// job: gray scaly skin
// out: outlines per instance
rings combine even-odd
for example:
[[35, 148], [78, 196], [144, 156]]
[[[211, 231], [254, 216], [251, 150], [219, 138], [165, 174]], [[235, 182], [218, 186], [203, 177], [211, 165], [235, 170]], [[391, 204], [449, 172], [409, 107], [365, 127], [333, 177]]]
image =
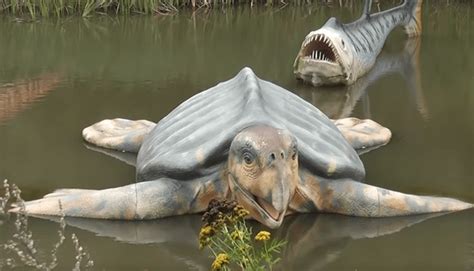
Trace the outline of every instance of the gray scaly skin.
[[316, 86], [323, 85], [352, 84], [359, 78], [368, 72], [374, 65], [377, 57], [381, 51], [390, 32], [397, 26], [404, 26], [409, 36], [416, 36], [421, 34], [421, 10], [422, 0], [407, 0], [400, 6], [378, 13], [370, 14], [371, 1], [366, 0], [363, 16], [356, 21], [348, 24], [342, 24], [334, 17], [329, 19], [323, 27], [308, 34], [304, 40], [294, 63], [294, 72], [297, 78], [311, 83]]
[[[236, 77], [192, 97], [180, 105], [157, 124], [146, 121], [133, 121], [121, 119], [105, 120], [83, 130], [84, 139], [99, 146], [121, 150], [139, 150], [136, 165], [138, 183], [116, 188], [101, 190], [63, 189], [25, 204], [26, 213], [32, 215], [60, 215], [59, 200], [66, 216], [105, 219], [142, 220], [202, 212], [213, 198], [234, 198], [249, 211], [251, 217], [271, 228], [278, 228], [286, 215], [294, 213], [325, 212], [367, 217], [380, 217], [462, 210], [473, 206], [456, 199], [409, 195], [361, 183], [365, 177], [365, 170], [354, 148], [372, 148], [386, 144], [392, 135], [389, 130], [372, 121], [352, 119], [342, 122], [338, 127], [316, 108], [291, 92], [259, 78], [248, 68], [244, 68]], [[11, 212], [21, 211], [18, 207]]]

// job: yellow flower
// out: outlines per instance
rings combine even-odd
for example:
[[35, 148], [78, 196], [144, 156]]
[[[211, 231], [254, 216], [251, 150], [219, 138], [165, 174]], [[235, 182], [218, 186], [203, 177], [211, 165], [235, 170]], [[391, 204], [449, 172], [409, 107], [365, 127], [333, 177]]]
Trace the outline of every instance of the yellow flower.
[[206, 226], [202, 228], [201, 227], [200, 236], [201, 237], [209, 237], [213, 235], [214, 233], [214, 229], [210, 226]]
[[260, 241], [265, 241], [269, 240], [271, 235], [270, 232], [265, 231], [261, 231], [255, 236], [255, 240]]
[[234, 213], [236, 213], [237, 218], [243, 218], [248, 215], [249, 215], [249, 212], [241, 206], [239, 205], [237, 205], [234, 209]]
[[223, 266], [229, 264], [229, 259], [228, 255], [224, 253], [219, 253], [216, 258], [212, 264], [211, 266], [211, 270], [216, 271], [221, 270]]
[[239, 240], [243, 239], [244, 233], [242, 231], [236, 230], [231, 233], [231, 238], [234, 240], [240, 239]]
[[202, 228], [201, 229], [199, 235], [199, 241], [200, 249], [201, 249], [207, 246], [210, 242], [210, 237], [212, 237], [214, 235], [215, 231], [211, 226], [206, 226]]

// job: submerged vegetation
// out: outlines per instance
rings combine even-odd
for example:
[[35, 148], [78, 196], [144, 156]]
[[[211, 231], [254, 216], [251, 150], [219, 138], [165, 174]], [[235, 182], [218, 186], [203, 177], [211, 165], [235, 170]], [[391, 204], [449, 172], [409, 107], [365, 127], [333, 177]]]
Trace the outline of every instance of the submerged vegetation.
[[270, 270], [280, 259], [274, 255], [279, 253], [286, 242], [275, 240], [271, 240], [271, 233], [266, 231], [261, 231], [252, 238], [252, 229], [247, 226], [243, 218], [250, 213], [234, 201], [222, 201], [212, 200], [202, 218], [204, 223], [200, 231], [199, 238], [199, 244], [201, 249], [208, 247], [214, 256], [214, 260], [211, 266], [211, 270], [229, 270], [232, 264], [238, 265], [240, 269], [252, 271], [261, 270]]
[[[14, 184], [10, 185], [6, 179], [3, 183], [3, 195], [0, 199], [0, 217], [8, 218], [8, 214], [7, 210], [12, 205], [20, 208], [20, 212], [16, 215], [14, 223], [14, 233], [11, 239], [0, 245], [0, 255], [6, 256], [0, 260], [0, 270], [8, 269], [15, 269], [28, 267], [38, 270], [53, 270], [58, 268], [59, 263], [57, 255], [59, 250], [64, 244], [67, 239], [65, 234], [66, 224], [64, 215], [59, 218], [58, 240], [53, 246], [49, 253], [44, 254], [43, 249], [40, 249], [29, 227], [28, 218], [25, 214], [24, 209], [24, 202], [21, 196], [21, 190]], [[74, 247], [75, 263], [72, 270], [89, 270], [95, 265], [89, 254], [80, 243], [74, 232], [71, 236], [71, 240]], [[61, 210], [61, 202], [57, 201]]]

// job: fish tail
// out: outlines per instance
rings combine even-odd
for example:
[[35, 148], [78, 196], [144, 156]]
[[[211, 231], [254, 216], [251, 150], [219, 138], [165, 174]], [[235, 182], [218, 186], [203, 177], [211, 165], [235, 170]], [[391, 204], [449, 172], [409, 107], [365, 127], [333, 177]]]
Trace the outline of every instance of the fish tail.
[[410, 37], [417, 36], [421, 35], [422, 29], [422, 4], [423, 0], [405, 0], [404, 4], [408, 10], [409, 15], [407, 23], [404, 26], [406, 32]]

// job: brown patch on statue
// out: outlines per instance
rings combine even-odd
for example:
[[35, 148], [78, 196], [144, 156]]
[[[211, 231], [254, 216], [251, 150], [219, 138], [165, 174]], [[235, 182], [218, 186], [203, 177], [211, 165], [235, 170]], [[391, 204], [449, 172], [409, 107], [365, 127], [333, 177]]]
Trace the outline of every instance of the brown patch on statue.
[[289, 205], [290, 209], [290, 211], [293, 210], [298, 213], [312, 212], [307, 207], [309, 202], [313, 202], [312, 201], [311, 199], [307, 197], [305, 193], [300, 190], [303, 188], [297, 187]]
[[202, 187], [200, 189], [197, 196], [197, 209], [202, 210], [200, 209], [204, 210], [212, 199], [215, 199], [218, 194], [216, 190], [216, 188], [214, 184], [210, 184]]
[[228, 176], [227, 170], [222, 170], [217, 180], [210, 180], [206, 182], [203, 186], [200, 186], [195, 196], [196, 198], [196, 206], [190, 206], [197, 211], [195, 212], [200, 212], [206, 209], [212, 199], [225, 199], [229, 191], [228, 180]]
[[385, 204], [384, 205], [385, 208], [389, 208], [389, 210], [381, 210], [384, 212], [389, 212], [393, 210], [402, 211], [408, 210], [409, 208], [408, 204], [407, 203], [404, 199], [405, 198], [395, 197], [390, 197], [383, 200]]
[[126, 208], [126, 212], [124, 214], [124, 219], [127, 220], [132, 220], [136, 219], [136, 212], [134, 208]]
[[298, 186], [296, 190], [290, 206], [295, 210], [299, 212], [314, 212], [322, 210], [327, 210], [327, 207], [332, 205], [332, 203], [334, 196], [334, 191], [330, 189], [316, 176], [306, 170], [302, 169], [299, 173], [302, 181]]
[[142, 134], [141, 134], [133, 138], [133, 143], [139, 146], [141, 145], [144, 139], [147, 134], [148, 133], [144, 133]]

